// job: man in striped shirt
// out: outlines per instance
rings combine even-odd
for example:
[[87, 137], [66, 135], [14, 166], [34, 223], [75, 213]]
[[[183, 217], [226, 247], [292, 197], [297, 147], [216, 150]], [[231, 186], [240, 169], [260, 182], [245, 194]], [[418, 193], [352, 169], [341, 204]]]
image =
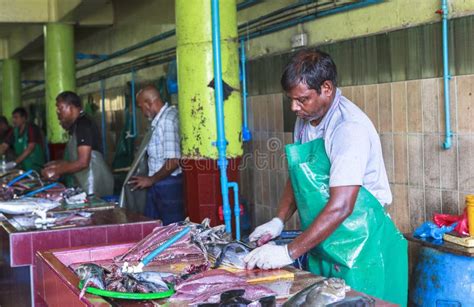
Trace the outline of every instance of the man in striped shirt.
[[182, 172], [179, 163], [181, 157], [180, 146], [178, 112], [175, 107], [163, 102], [157, 89], [153, 85], [148, 85], [137, 93], [137, 104], [143, 113], [151, 122], [152, 135], [147, 147], [148, 169], [148, 176], [134, 176], [128, 182], [136, 189], [148, 189], [147, 194], [147, 202], [145, 210], [145, 215], [151, 218], [156, 218], [161, 219], [164, 225], [183, 220], [184, 216], [183, 191], [183, 183]]

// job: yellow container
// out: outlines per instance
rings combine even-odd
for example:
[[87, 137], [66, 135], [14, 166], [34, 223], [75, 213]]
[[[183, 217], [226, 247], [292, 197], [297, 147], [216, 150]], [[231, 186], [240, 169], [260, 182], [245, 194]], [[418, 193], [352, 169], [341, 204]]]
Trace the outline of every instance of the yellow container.
[[471, 237], [474, 237], [474, 195], [467, 195], [466, 198], [466, 207], [468, 222], [469, 229], [469, 233]]

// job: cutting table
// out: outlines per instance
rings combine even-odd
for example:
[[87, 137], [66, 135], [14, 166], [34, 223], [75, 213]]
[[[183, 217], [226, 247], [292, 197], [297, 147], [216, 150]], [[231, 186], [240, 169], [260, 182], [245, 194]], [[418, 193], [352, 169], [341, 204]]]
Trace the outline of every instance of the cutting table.
[[[76, 263], [93, 262], [102, 264], [111, 263], [111, 259], [126, 252], [134, 243], [128, 244], [116, 244], [102, 245], [93, 247], [71, 248], [40, 252], [36, 254], [37, 272], [38, 280], [42, 281], [38, 288], [38, 294], [47, 305], [52, 307], [67, 306], [154, 306], [165, 303], [167, 301], [128, 301], [124, 300], [108, 299], [89, 294], [85, 295], [82, 300], [78, 298], [80, 291], [77, 286], [80, 281], [70, 267]], [[260, 284], [268, 286], [281, 295], [286, 296], [277, 301], [280, 305], [291, 295], [322, 279], [308, 272], [296, 269], [292, 267], [287, 267], [283, 269], [294, 274], [292, 279], [278, 279], [270, 280], [266, 278], [260, 278], [265, 276], [265, 272], [255, 272], [239, 275], [247, 279], [254, 279], [259, 278], [263, 279]], [[181, 272], [190, 263], [184, 264], [180, 264], [182, 263], [159, 267], [154, 267], [153, 270], [164, 272]], [[395, 306], [395, 305], [385, 302], [376, 299], [376, 306]], [[356, 296], [361, 294], [354, 291], [350, 291], [345, 295], [350, 296]], [[179, 306], [183, 304], [170, 304], [167, 306]]]

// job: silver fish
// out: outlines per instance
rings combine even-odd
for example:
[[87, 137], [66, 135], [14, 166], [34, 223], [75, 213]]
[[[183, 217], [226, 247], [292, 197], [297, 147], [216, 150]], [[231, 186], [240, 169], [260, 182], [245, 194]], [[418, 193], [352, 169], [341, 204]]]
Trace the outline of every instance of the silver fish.
[[155, 272], [148, 271], [146, 272], [145, 272], [130, 274], [132, 278], [141, 283], [150, 283], [162, 288], [168, 289], [168, 285], [162, 279], [170, 276], [174, 274], [169, 273]]
[[0, 212], [10, 214], [26, 214], [31, 213], [37, 211], [47, 211], [55, 208], [61, 205], [59, 202], [45, 199], [37, 198], [25, 198], [18, 199], [9, 201], [0, 201]]
[[244, 259], [247, 254], [252, 250], [250, 247], [239, 241], [235, 241], [227, 244], [222, 247], [222, 250], [216, 260], [213, 268], [217, 268], [221, 265], [223, 265], [239, 269], [245, 269], [246, 265]]
[[304, 289], [297, 293], [286, 302], [282, 307], [311, 307], [316, 307], [325, 306], [329, 304], [343, 300], [345, 298], [346, 288], [345, 281], [341, 279], [337, 278], [330, 278], [328, 279], [324, 279], [313, 284]]

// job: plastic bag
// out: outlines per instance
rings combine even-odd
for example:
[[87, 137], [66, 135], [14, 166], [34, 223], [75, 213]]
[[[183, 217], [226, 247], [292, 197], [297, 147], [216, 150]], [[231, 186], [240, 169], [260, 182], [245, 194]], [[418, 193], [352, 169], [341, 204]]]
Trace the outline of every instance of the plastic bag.
[[433, 218], [434, 223], [438, 226], [449, 226], [453, 224], [453, 223], [457, 223], [457, 224], [454, 229], [454, 231], [461, 235], [469, 235], [468, 222], [467, 217], [467, 213], [466, 209], [465, 209], [462, 215], [457, 215], [439, 214], [435, 214]]
[[435, 224], [431, 222], [425, 222], [413, 232], [415, 237], [428, 238], [432, 238], [438, 240], [442, 239], [444, 234], [451, 231], [456, 227], [457, 223], [455, 223], [450, 226], [442, 226], [440, 227]]

